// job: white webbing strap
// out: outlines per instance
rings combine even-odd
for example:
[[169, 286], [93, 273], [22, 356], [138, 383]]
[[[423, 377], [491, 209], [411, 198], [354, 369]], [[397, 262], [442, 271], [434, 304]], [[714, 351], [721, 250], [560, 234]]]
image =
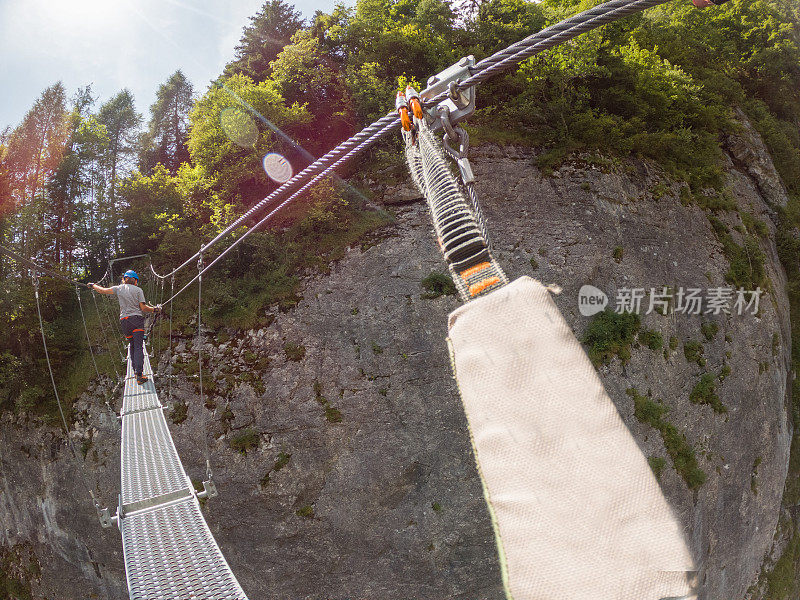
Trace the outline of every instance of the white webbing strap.
[[515, 600], [647, 600], [692, 597], [693, 562], [680, 525], [670, 509], [645, 458], [618, 413], [586, 355], [543, 285], [525, 276], [457, 309], [450, 315], [449, 330], [453, 366], [468, 420], [476, 459], [495, 528], [507, 595]]

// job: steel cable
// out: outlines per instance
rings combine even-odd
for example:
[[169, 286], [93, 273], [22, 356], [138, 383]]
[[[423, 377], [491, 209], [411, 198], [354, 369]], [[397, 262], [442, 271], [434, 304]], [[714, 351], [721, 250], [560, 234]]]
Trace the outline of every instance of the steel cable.
[[[542, 30], [480, 61], [473, 69], [473, 75], [459, 84], [460, 88], [469, 87], [485, 81], [490, 77], [509, 69], [527, 58], [590, 30], [628, 15], [662, 3], [668, 0], [611, 0]], [[399, 123], [396, 113], [391, 113], [376, 121], [329, 152], [294, 176], [248, 210], [206, 244], [196, 253], [166, 275], [161, 275], [152, 270], [157, 277], [164, 278], [172, 276], [198, 258], [201, 253], [243, 224], [247, 219], [299, 186], [305, 187], [305, 182], [327, 169], [333, 164], [340, 164], [341, 159], [348, 154], [352, 148], [378, 134], [376, 141]], [[435, 104], [448, 97], [446, 91], [426, 103], [426, 105]], [[178, 292], [180, 293], [194, 281], [194, 279]], [[269, 214], [275, 214], [273, 208]], [[277, 208], [284, 206], [284, 201]]]
[[276, 214], [280, 210], [337, 168], [345, 163], [361, 152], [368, 148], [376, 142], [399, 123], [399, 118], [395, 117], [395, 121], [376, 132], [369, 138], [351, 150], [317, 175], [303, 186], [275, 207], [257, 223], [246, 231], [192, 279], [173, 295], [163, 304], [170, 303], [181, 293], [187, 289], [203, 274], [210, 269], [229, 252], [248, 236], [257, 230]]
[[84, 463], [79, 459], [73, 443], [69, 433], [69, 429], [56, 384], [48, 349], [43, 324], [43, 320], [41, 312], [39, 293], [39, 278], [35, 274], [33, 280], [35, 292], [35, 297], [40, 330], [45, 356], [50, 378], [58, 408], [67, 443], [73, 457], [78, 465], [82, 478], [82, 482], [92, 500], [94, 507], [99, 510], [99, 503], [96, 498], [91, 486], [90, 486]]
[[98, 379], [100, 378], [100, 374], [97, 365], [92, 347], [92, 343], [90, 338], [82, 304], [82, 300], [80, 294], [80, 290], [76, 285], [76, 293], [78, 300], [80, 311], [81, 316], [86, 337], [88, 347], [93, 365]]

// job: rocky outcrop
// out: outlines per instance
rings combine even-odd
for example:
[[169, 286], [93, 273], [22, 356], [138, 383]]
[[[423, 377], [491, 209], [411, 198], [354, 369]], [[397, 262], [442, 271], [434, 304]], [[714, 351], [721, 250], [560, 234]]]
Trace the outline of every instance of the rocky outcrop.
[[[193, 339], [181, 340], [173, 354], [157, 357], [162, 374], [174, 373], [171, 402], [182, 407], [171, 430], [190, 475], [202, 477], [207, 446], [220, 495], [205, 506], [207, 521], [250, 598], [500, 599], [503, 595], [494, 543], [445, 346], [447, 314], [459, 305], [454, 297], [422, 298], [421, 279], [443, 269], [424, 206], [409, 187], [381, 190], [387, 198], [400, 198], [395, 221], [372, 246], [352, 249], [326, 273], [305, 279], [300, 304], [288, 312], [267, 311], [271, 324], [256, 330], [208, 332], [204, 352], [213, 381], [204, 407], [197, 397], [194, 378], [184, 374], [193, 359]], [[664, 348], [634, 347], [627, 365], [616, 360], [599, 369], [607, 390], [647, 456], [666, 460], [660, 484], [682, 521], [701, 568], [704, 599], [739, 598], [753, 582], [772, 543], [787, 469], [790, 434], [787, 385], [790, 360], [790, 327], [785, 278], [775, 252], [769, 206], [781, 198], [767, 198], [751, 172], [729, 164], [729, 186], [737, 205], [769, 228], [760, 241], [770, 286], [757, 315], [643, 315], [643, 326], [662, 334]], [[650, 164], [637, 161], [600, 165], [575, 161], [544, 177], [531, 150], [489, 147], [473, 152], [473, 165], [498, 259], [511, 277], [530, 275], [563, 288], [556, 302], [579, 336], [590, 320], [578, 313], [577, 290], [587, 282], [605, 291], [612, 300], [621, 287], [723, 287], [728, 263], [703, 209], [681, 201], [681, 191]], [[34, 598], [125, 598], [126, 594], [119, 533], [99, 529], [77, 468], [58, 433], [5, 416], [0, 424], [0, 521], [3, 547], [31, 546], [41, 568], [30, 578]], [[118, 484], [118, 426], [101, 403], [111, 389], [109, 381], [90, 390], [79, 403], [80, 424], [73, 436], [86, 453], [88, 478], [104, 502], [114, 506]], [[629, 387], [664, 403], [670, 420], [693, 448], [708, 481], [693, 492], [673, 467], [659, 432], [636, 419]], [[705, 372], [713, 374], [723, 414], [689, 400], [693, 388]], [[682, 347], [692, 341], [701, 345], [704, 361], [688, 361]], [[740, 243], [737, 214], [719, 214]], [[158, 381], [164, 402], [170, 397], [167, 378]], [[714, 334], [701, 334], [702, 323], [716, 323]]]

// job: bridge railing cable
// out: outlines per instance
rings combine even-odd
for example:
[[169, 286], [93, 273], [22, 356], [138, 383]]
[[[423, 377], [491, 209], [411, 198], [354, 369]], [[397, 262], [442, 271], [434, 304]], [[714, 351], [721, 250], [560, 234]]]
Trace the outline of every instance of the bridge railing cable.
[[[611, 0], [551, 26], [499, 51], [476, 64], [472, 69], [472, 75], [458, 85], [459, 89], [474, 86], [485, 81], [491, 77], [512, 68], [525, 59], [575, 37], [585, 32], [647, 8], [663, 3], [668, 0]], [[233, 232], [262, 210], [269, 210], [269, 216], [286, 205], [286, 201], [275, 204], [288, 193], [295, 199], [300, 188], [305, 189], [309, 181], [329, 169], [343, 166], [343, 158], [350, 155], [352, 149], [362, 146], [369, 140], [369, 145], [373, 144], [399, 124], [399, 119], [395, 113], [390, 113], [365, 128], [298, 173], [236, 219], [207, 243], [196, 253], [170, 272], [162, 275], [154, 272], [157, 277], [162, 278], [173, 276], [198, 258], [201, 252], [205, 251]], [[426, 105], [437, 104], [447, 97], [447, 91], [426, 102]], [[179, 294], [195, 281], [196, 277], [177, 293]], [[264, 223], [263, 218], [255, 228]], [[207, 267], [214, 265], [214, 260]]]

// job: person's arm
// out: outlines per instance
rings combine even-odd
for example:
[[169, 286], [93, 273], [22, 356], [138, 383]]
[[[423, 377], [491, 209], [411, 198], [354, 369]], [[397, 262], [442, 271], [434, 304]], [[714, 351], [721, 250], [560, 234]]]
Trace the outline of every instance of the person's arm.
[[158, 312], [161, 310], [160, 305], [158, 306], [151, 306], [146, 303], [147, 302], [140, 301], [139, 305], [140, 309], [144, 312]]
[[115, 294], [113, 287], [109, 288], [105, 288], [93, 283], [88, 283], [88, 287], [94, 291], [102, 294], [113, 295]]
[[152, 306], [146, 303], [145, 300], [144, 294], [141, 288], [137, 288], [137, 292], [139, 299], [139, 308], [144, 312], [148, 312], [155, 313], [160, 311], [160, 306]]

